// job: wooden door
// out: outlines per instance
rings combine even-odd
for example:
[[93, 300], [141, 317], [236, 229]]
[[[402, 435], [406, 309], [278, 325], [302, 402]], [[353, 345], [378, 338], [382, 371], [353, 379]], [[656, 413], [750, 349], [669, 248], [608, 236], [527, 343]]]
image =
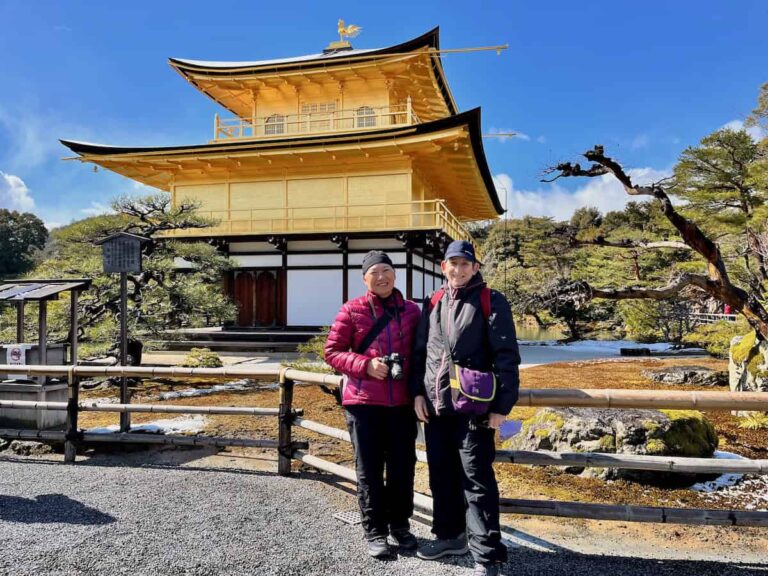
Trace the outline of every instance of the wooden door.
[[237, 326], [244, 327], [249, 327], [254, 325], [254, 291], [255, 283], [254, 272], [248, 271], [236, 271], [234, 281], [234, 299], [238, 309]]
[[271, 326], [275, 325], [279, 315], [277, 308], [278, 301], [277, 292], [277, 271], [271, 270], [264, 270], [256, 273], [255, 286], [255, 315], [256, 325], [261, 326]]

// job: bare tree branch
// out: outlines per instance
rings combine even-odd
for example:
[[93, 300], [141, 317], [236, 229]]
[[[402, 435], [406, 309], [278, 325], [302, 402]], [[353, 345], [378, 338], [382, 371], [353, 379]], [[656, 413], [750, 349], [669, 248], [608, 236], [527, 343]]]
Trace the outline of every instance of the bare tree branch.
[[597, 145], [592, 149], [584, 153], [584, 157], [594, 164], [586, 171], [578, 164], [564, 163], [557, 166], [556, 170], [560, 172], [559, 177], [584, 176], [589, 177], [610, 173], [621, 183], [627, 194], [634, 196], [645, 195], [653, 197], [661, 203], [662, 212], [677, 230], [685, 244], [703, 257], [707, 264], [707, 277], [685, 275], [672, 285], [661, 289], [644, 289], [628, 288], [596, 291], [590, 287], [591, 297], [618, 298], [654, 298], [662, 294], [673, 294], [675, 286], [682, 281], [695, 284], [713, 297], [731, 306], [735, 311], [742, 313], [763, 340], [768, 340], [768, 314], [755, 291], [749, 292], [732, 284], [718, 245], [709, 238], [696, 224], [677, 212], [662, 184], [658, 183], [645, 186], [635, 185], [619, 163], [605, 155], [603, 146]]

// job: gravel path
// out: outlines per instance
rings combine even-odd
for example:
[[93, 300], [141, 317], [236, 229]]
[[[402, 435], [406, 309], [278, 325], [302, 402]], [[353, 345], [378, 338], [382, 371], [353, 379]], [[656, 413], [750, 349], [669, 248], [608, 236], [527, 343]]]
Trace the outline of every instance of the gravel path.
[[[130, 574], [135, 575], [394, 575], [455, 575], [471, 573], [470, 556], [445, 562], [423, 562], [410, 555], [383, 563], [366, 557], [359, 526], [348, 526], [332, 518], [333, 513], [354, 508], [355, 498], [324, 481], [328, 477], [304, 472], [295, 478], [283, 479], [272, 473], [221, 468], [145, 465], [146, 454], [123, 454], [119, 456], [99, 456], [72, 466], [62, 464], [59, 456], [47, 460], [0, 456], [0, 575]], [[643, 575], [766, 575], [766, 567], [718, 562], [697, 562], [579, 554], [555, 548], [549, 551], [510, 544], [510, 563], [503, 572], [507, 575]], [[428, 528], [417, 524], [417, 536], [428, 538]], [[189, 451], [188, 461], [193, 461], [193, 451]]]

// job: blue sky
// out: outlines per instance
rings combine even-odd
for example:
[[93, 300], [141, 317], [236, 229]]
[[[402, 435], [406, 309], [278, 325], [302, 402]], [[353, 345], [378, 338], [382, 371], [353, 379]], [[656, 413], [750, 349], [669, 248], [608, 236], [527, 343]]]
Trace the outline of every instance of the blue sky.
[[759, 86], [768, 80], [768, 1], [594, 1], [400, 2], [371, 2], [147, 1], [115, 2], [0, 0], [0, 199], [0, 207], [33, 211], [51, 226], [99, 212], [118, 194], [142, 192], [131, 181], [103, 170], [96, 173], [87, 165], [59, 160], [69, 153], [57, 141], [63, 138], [122, 145], [162, 145], [200, 143], [211, 139], [213, 114], [223, 110], [182, 80], [167, 64], [167, 57], [230, 61], [276, 58], [317, 52], [336, 37], [337, 18], [363, 26], [363, 33], [352, 42], [358, 48], [381, 47], [405, 41], [439, 24], [444, 49], [509, 43], [510, 49], [502, 53], [451, 54], [443, 57], [447, 78], [461, 110], [482, 106], [484, 131], [517, 131], [521, 136], [509, 140], [485, 139], [486, 154], [499, 186], [508, 192], [511, 215], [541, 214], [564, 218], [582, 204], [616, 210], [628, 199], [607, 180], [540, 183], [541, 170], [601, 142], [639, 178], [654, 179], [669, 172], [681, 151], [724, 124], [738, 125], [755, 105]]

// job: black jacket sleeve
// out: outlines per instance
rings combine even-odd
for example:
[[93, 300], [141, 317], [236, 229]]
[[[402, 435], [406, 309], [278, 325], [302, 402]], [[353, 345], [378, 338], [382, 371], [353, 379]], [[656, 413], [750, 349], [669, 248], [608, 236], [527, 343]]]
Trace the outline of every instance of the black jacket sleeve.
[[520, 357], [515, 328], [509, 304], [504, 295], [494, 290], [491, 294], [491, 314], [489, 318], [489, 342], [493, 359], [493, 369], [497, 382], [497, 394], [490, 407], [491, 412], [507, 415], [512, 409], [518, 398], [519, 384], [519, 371]]
[[426, 369], [426, 353], [429, 334], [430, 314], [430, 300], [428, 299], [423, 302], [421, 316], [415, 337], [413, 350], [411, 367], [408, 385], [411, 394], [414, 398], [420, 395], [426, 395], [424, 380]]

